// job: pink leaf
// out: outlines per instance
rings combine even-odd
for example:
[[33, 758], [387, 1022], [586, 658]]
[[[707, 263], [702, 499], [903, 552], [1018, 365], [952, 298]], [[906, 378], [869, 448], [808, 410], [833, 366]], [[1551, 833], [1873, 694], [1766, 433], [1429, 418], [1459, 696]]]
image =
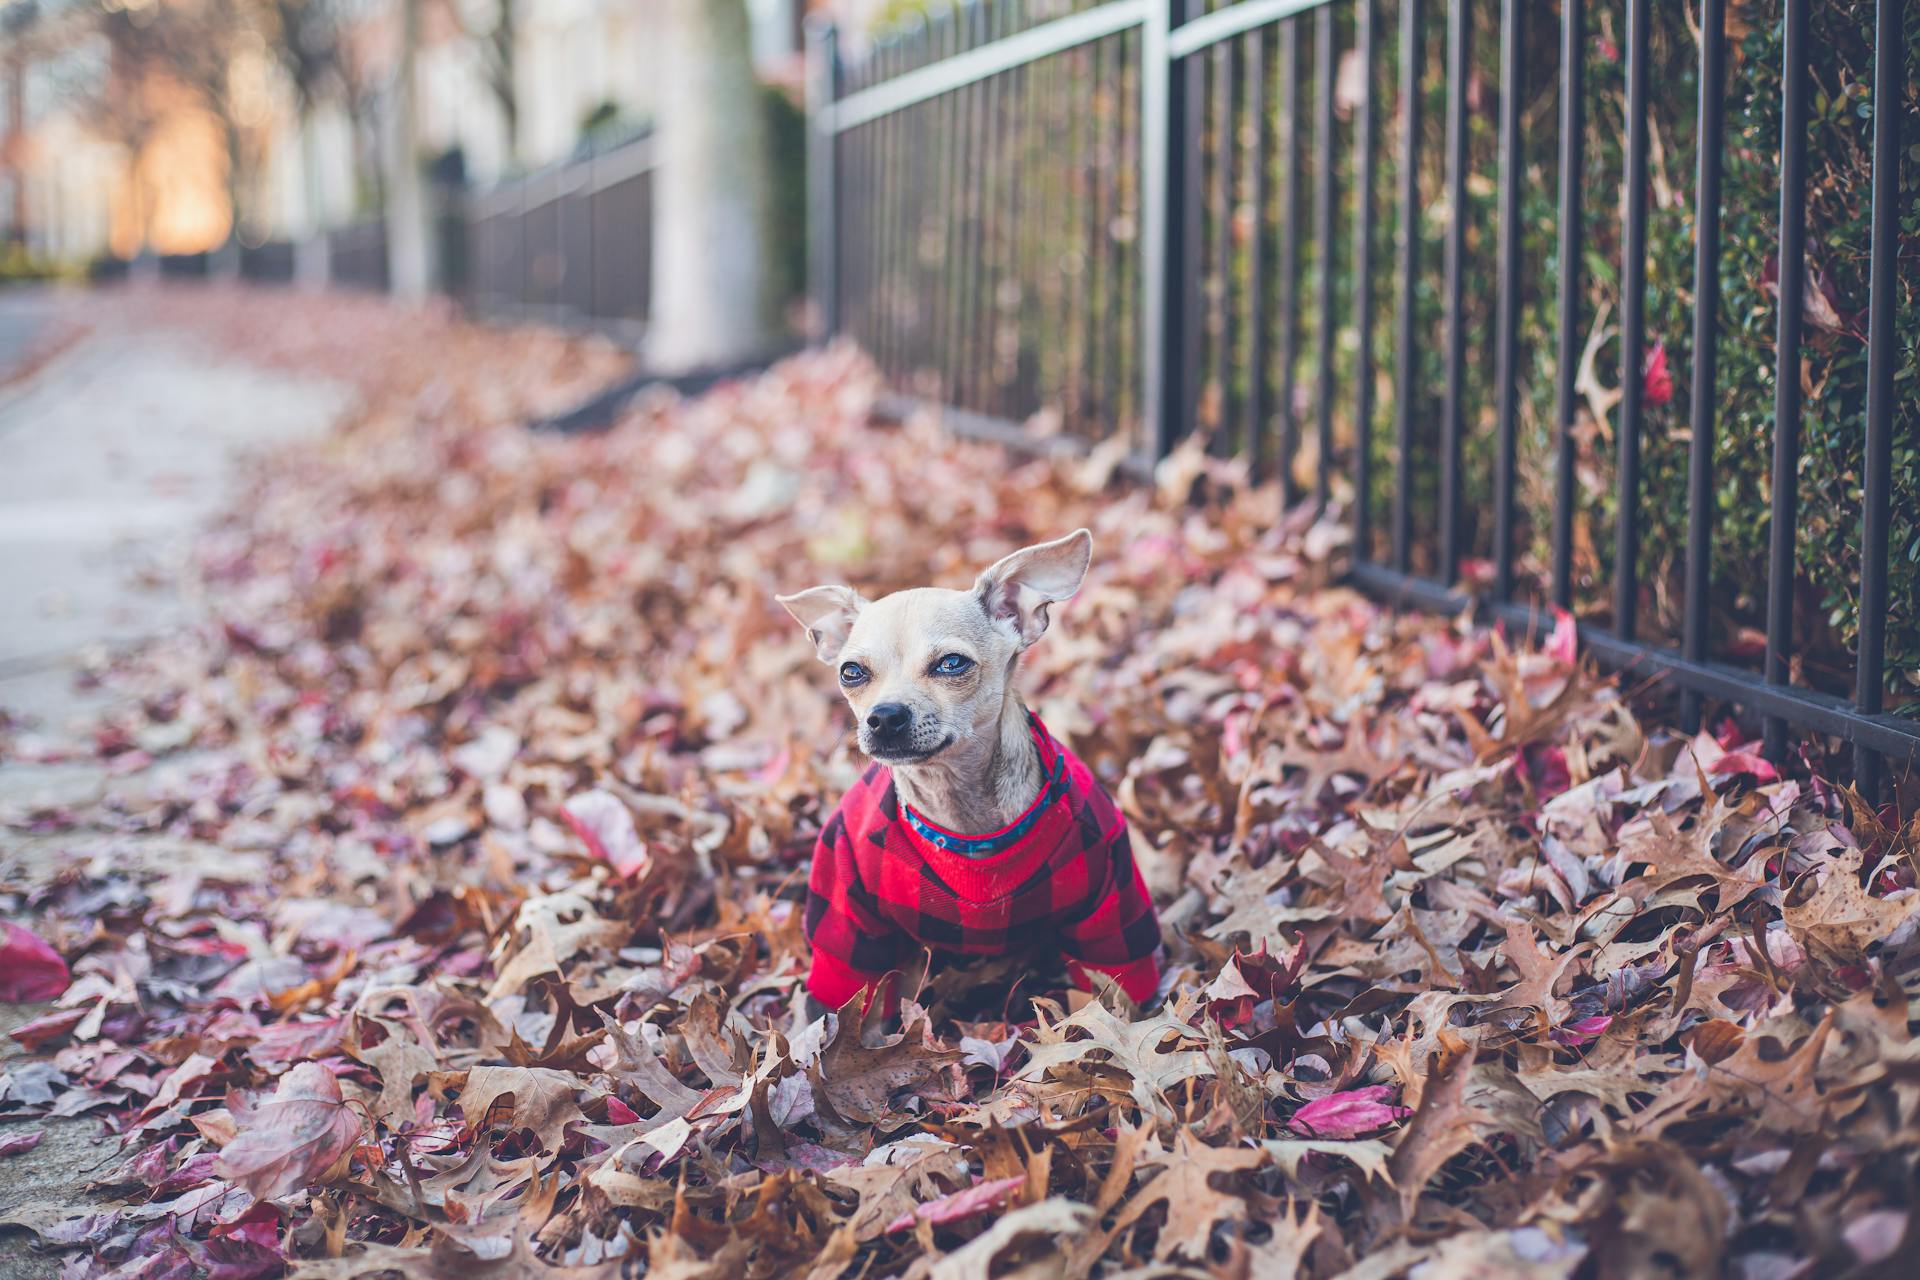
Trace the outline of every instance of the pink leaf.
[[334, 1051], [340, 1043], [344, 1028], [344, 1018], [336, 1016], [316, 1020], [280, 1022], [264, 1027], [250, 1051], [250, 1056], [256, 1064], [268, 1067], [287, 1065], [299, 1060], [319, 1057]]
[[322, 1064], [303, 1061], [283, 1076], [272, 1098], [243, 1117], [244, 1129], [222, 1150], [215, 1172], [261, 1199], [272, 1199], [301, 1189], [326, 1172], [352, 1150], [362, 1132], [362, 1115], [348, 1108], [334, 1075]]
[[0, 1158], [21, 1154], [32, 1150], [39, 1145], [44, 1136], [45, 1131], [36, 1129], [13, 1132], [0, 1137]]
[[1567, 609], [1554, 608], [1555, 624], [1545, 648], [1546, 655], [1557, 663], [1571, 667], [1576, 662], [1577, 644], [1577, 627], [1574, 617]]
[[1701, 768], [1712, 778], [1749, 776], [1761, 783], [1779, 781], [1779, 775], [1774, 765], [1762, 755], [1752, 749], [1755, 744], [1735, 741], [1724, 743], [1703, 730], [1692, 742], [1692, 751]]
[[62, 994], [70, 983], [70, 972], [65, 962], [45, 940], [26, 928], [0, 921], [0, 1001], [19, 1003], [51, 1000]]
[[1656, 341], [1645, 357], [1643, 391], [1645, 404], [1650, 407], [1663, 406], [1673, 399], [1674, 387], [1669, 370], [1663, 342]]
[[1597, 1015], [1580, 1019], [1563, 1027], [1553, 1029], [1550, 1036], [1556, 1043], [1569, 1047], [1578, 1047], [1595, 1039], [1609, 1028], [1613, 1020], [1613, 1015]]
[[1003, 1204], [1011, 1192], [1026, 1181], [1022, 1175], [980, 1182], [960, 1191], [920, 1205], [894, 1219], [887, 1227], [888, 1232], [907, 1229], [920, 1220], [938, 1225], [963, 1219]]
[[1714, 775], [1749, 775], [1761, 782], [1776, 781], [1779, 776], [1774, 766], [1761, 755], [1748, 751], [1734, 751], [1725, 753], [1708, 771]]
[[592, 856], [608, 863], [623, 877], [633, 877], [646, 869], [650, 862], [647, 846], [638, 836], [631, 812], [624, 803], [605, 791], [592, 790], [570, 797], [562, 807], [563, 820], [583, 842]]
[[1318, 1138], [1347, 1139], [1380, 1129], [1412, 1114], [1411, 1109], [1384, 1101], [1393, 1095], [1393, 1086], [1379, 1085], [1359, 1088], [1329, 1095], [1309, 1102], [1294, 1112], [1290, 1125], [1295, 1131]]

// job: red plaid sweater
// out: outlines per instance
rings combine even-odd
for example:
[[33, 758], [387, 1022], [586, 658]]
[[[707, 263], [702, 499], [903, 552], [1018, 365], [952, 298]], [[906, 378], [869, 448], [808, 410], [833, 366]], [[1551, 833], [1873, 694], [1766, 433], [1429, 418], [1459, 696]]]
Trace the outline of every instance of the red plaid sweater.
[[1075, 981], [1085, 989], [1088, 968], [1112, 975], [1136, 1002], [1150, 998], [1157, 989], [1159, 929], [1152, 902], [1134, 867], [1125, 820], [1084, 763], [1053, 739], [1036, 716], [1030, 716], [1045, 782], [1029, 812], [998, 832], [973, 837], [940, 829], [899, 801], [889, 769], [874, 764], [844, 797], [819, 835], [810, 875], [805, 925], [814, 953], [807, 986], [815, 998], [836, 1009], [898, 968], [919, 945], [962, 954], [1002, 954], [1052, 931]]

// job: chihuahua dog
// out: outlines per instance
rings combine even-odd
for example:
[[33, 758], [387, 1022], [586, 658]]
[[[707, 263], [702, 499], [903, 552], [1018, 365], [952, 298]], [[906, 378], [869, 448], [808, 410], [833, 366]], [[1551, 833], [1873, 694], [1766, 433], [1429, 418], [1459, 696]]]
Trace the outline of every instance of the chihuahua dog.
[[1086, 529], [1014, 552], [981, 573], [971, 590], [910, 588], [871, 602], [846, 586], [821, 586], [777, 599], [804, 628], [820, 659], [834, 668], [855, 718], [859, 746], [874, 762], [822, 826], [811, 867], [805, 925], [813, 950], [807, 991], [830, 1009], [894, 997], [890, 979], [916, 947], [964, 955], [1000, 954], [1039, 943], [1053, 945], [1082, 989], [1101, 971], [1141, 1003], [1157, 991], [1159, 930], [1152, 902], [1135, 867], [1125, 820], [1085, 764], [1058, 742], [1022, 703], [1015, 682], [1020, 655], [1047, 631], [1049, 607], [1077, 594], [1090, 564], [1091, 534]]

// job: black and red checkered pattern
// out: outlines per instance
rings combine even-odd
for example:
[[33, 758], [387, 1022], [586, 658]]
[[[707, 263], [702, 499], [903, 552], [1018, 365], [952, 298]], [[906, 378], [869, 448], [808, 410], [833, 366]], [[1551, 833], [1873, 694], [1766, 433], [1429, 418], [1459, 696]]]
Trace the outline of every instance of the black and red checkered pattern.
[[[958, 954], [1000, 954], [1030, 947], [1050, 933], [1082, 988], [1089, 969], [1109, 974], [1138, 1002], [1157, 990], [1159, 930], [1153, 904], [1134, 866], [1125, 820], [1085, 764], [1054, 739], [1037, 717], [1030, 717], [1045, 776], [1059, 785], [1044, 785], [1034, 809], [999, 832], [981, 836], [946, 832], [900, 803], [889, 768], [876, 764], [847, 793], [820, 833], [812, 863], [805, 923], [814, 953], [807, 986], [816, 999], [835, 1009], [897, 968], [920, 946]], [[965, 856], [966, 847], [992, 847], [986, 856]]]

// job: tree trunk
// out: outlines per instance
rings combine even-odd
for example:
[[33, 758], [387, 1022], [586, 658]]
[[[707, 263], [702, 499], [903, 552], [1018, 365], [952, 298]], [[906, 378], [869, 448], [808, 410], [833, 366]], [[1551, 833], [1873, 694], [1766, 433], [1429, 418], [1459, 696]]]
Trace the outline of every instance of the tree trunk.
[[399, 63], [384, 119], [385, 207], [390, 292], [396, 297], [409, 300], [425, 299], [435, 281], [429, 207], [420, 148], [416, 77], [421, 19], [421, 0], [401, 0], [401, 46]]
[[8, 107], [7, 111], [8, 133], [0, 142], [0, 161], [5, 165], [10, 206], [6, 237], [9, 242], [23, 246], [26, 241], [26, 221], [27, 217], [24, 119], [25, 109], [24, 88], [26, 73], [26, 53], [21, 44], [22, 35], [17, 32], [8, 39], [16, 44], [6, 57]]
[[744, 0], [660, 0], [665, 15], [658, 101], [660, 164], [654, 181], [653, 282], [648, 339], [650, 363], [664, 372], [735, 361], [763, 353], [769, 341], [766, 230], [770, 195], [765, 116], [750, 57], [749, 26]]
[[499, 0], [497, 20], [491, 35], [494, 92], [501, 111], [506, 140], [505, 152], [510, 166], [517, 161], [520, 153], [517, 60], [518, 25], [515, 0]]
[[322, 165], [314, 104], [309, 101], [302, 105], [299, 118], [302, 182], [303, 225], [295, 243], [294, 277], [297, 283], [308, 288], [324, 288], [330, 275], [330, 249], [325, 204], [322, 194]]

